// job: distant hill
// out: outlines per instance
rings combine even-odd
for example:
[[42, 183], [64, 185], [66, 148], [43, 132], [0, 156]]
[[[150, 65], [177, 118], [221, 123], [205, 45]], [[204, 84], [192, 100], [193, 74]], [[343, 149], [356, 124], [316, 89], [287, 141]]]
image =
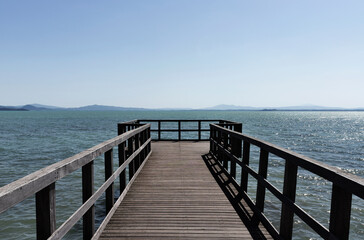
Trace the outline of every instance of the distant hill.
[[88, 105], [90, 106], [86, 106], [77, 108], [69, 108], [69, 110], [73, 110], [90, 111], [124, 111], [141, 110], [146, 110], [148, 109], [141, 108], [137, 108], [119, 107], [112, 106], [96, 105]]
[[185, 108], [160, 108], [150, 109], [146, 108], [124, 107], [111, 106], [101, 105], [91, 105], [74, 108], [65, 108], [53, 106], [38, 104], [26, 104], [28, 105], [16, 106], [0, 106], [0, 111], [44, 111], [61, 110], [84, 111], [153, 111], [160, 110], [158, 111], [177, 110], [199, 110], [222, 111], [226, 110], [235, 111], [364, 111], [364, 108], [351, 108], [351, 109], [335, 107], [328, 107], [312, 105], [291, 106], [285, 107], [259, 107], [241, 106], [222, 104], [211, 107], [203, 108], [199, 109]]
[[249, 111], [364, 111], [364, 108], [351, 108], [351, 109], [336, 107], [330, 107], [311, 105], [292, 106], [284, 107], [255, 107], [243, 106], [229, 105], [221, 104], [223, 105], [219, 105], [212, 107], [204, 108], [200, 110], [228, 110]]
[[27, 110], [34, 111], [49, 110], [51, 109], [41, 107], [37, 107], [33, 105], [25, 105], [23, 106], [22, 107], [22, 108]]
[[0, 106], [0, 111], [28, 111], [27, 109], [21, 108], [12, 107], [4, 106]]
[[261, 108], [245, 106], [240, 106], [232, 105], [220, 104], [222, 105], [218, 105], [211, 107], [204, 108], [201, 110], [260, 110], [264, 108]]

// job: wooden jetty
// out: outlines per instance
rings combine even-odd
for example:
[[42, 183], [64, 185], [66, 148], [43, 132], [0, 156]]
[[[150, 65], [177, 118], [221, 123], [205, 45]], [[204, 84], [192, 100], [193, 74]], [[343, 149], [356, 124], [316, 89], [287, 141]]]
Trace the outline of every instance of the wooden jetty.
[[[293, 219], [295, 214], [324, 239], [349, 239], [352, 194], [364, 200], [364, 179], [343, 172], [337, 169], [288, 150], [243, 134], [241, 123], [223, 120], [135, 120], [118, 124], [118, 136], [69, 158], [49, 166], [14, 182], [0, 188], [0, 213], [26, 199], [35, 195], [36, 207], [37, 239], [61, 239], [82, 218], [84, 239], [292, 239]], [[303, 168], [323, 178], [332, 183], [332, 193], [329, 229], [325, 227], [295, 203], [298, 168]], [[83, 204], [60, 227], [56, 228], [55, 203], [55, 187], [56, 181], [71, 173], [82, 167], [82, 188]], [[274, 155], [285, 160], [283, 189], [279, 190], [267, 180], [269, 155]], [[276, 229], [264, 213], [265, 191], [269, 191], [281, 202], [280, 219], [280, 229]], [[94, 188], [94, 159], [104, 154], [105, 181], [96, 191]], [[95, 230], [95, 202], [105, 193], [107, 215], [99, 227]], [[249, 165], [251, 146], [260, 148], [259, 171], [254, 171]], [[251, 180], [248, 176], [252, 176], [257, 187], [254, 202], [246, 191]], [[113, 169], [113, 150], [117, 146], [119, 168]], [[114, 200], [114, 182], [118, 178], [120, 182], [120, 195]], [[166, 137], [164, 133], [176, 133], [175, 137]], [[195, 133], [194, 137], [185, 133]], [[209, 128], [203, 128], [207, 123]], [[192, 124], [195, 128], [187, 127]], [[155, 141], [152, 142], [152, 133]], [[241, 176], [238, 182], [237, 175]]]

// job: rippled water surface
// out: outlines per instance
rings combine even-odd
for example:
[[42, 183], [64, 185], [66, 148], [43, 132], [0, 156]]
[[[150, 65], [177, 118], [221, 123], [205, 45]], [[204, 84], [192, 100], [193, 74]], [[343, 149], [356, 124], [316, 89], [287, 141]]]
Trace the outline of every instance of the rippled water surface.
[[[116, 123], [133, 119], [226, 119], [242, 122], [244, 133], [289, 149], [339, 168], [346, 172], [364, 177], [364, 112], [258, 112], [224, 111], [145, 111], [135, 112], [129, 111], [121, 112], [44, 111], [46, 112], [0, 112], [0, 187], [7, 184], [39, 169], [66, 158], [108, 139], [116, 136]], [[298, 170], [297, 203], [306, 211], [328, 228], [329, 216], [332, 184], [302, 169]], [[35, 239], [34, 199], [30, 198], [0, 215], [0, 239]], [[81, 204], [81, 175], [79, 170], [57, 182], [56, 187], [57, 194], [56, 205], [57, 226], [61, 225]], [[352, 210], [350, 239], [361, 239], [364, 233], [364, 200], [354, 197]], [[284, 161], [274, 156], [270, 156], [268, 171], [268, 178], [278, 189], [282, 190], [282, 184]], [[282, 205], [267, 191], [265, 206], [265, 214], [279, 230], [279, 211]], [[294, 239], [320, 239], [299, 218], [295, 216]], [[104, 177], [103, 166], [103, 161], [100, 157], [95, 164], [95, 186], [99, 187]], [[80, 221], [65, 238], [68, 239], [80, 239], [82, 235], [82, 225]], [[99, 224], [104, 214], [104, 198], [96, 203], [97, 223]], [[252, 148], [251, 159], [251, 165], [255, 170], [258, 166], [258, 149]], [[250, 179], [248, 192], [254, 200], [256, 186], [253, 179]]]

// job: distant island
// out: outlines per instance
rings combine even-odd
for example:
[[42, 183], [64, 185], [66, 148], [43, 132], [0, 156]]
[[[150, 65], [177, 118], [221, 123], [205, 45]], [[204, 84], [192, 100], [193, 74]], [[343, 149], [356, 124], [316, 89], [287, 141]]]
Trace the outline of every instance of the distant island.
[[124, 107], [113, 106], [97, 105], [98, 104], [85, 106], [74, 108], [68, 108], [53, 106], [38, 104], [27, 104], [20, 106], [0, 106], [0, 111], [53, 111], [57, 110], [78, 111], [158, 111], [177, 110], [208, 111], [364, 111], [364, 107], [356, 108], [350, 108], [328, 107], [312, 105], [293, 106], [285, 107], [276, 107], [272, 108], [268, 107], [257, 107], [243, 106], [229, 105], [223, 104], [210, 107], [196, 109], [188, 108], [146, 108]]

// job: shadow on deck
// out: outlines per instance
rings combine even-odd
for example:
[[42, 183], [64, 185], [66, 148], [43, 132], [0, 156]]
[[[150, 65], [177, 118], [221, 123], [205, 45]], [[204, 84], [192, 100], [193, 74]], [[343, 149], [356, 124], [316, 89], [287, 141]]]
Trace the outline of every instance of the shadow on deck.
[[220, 164], [209, 154], [202, 155], [202, 157], [206, 165], [224, 193], [245, 225], [249, 231], [253, 239], [273, 239], [268, 232], [260, 222], [255, 217], [253, 211], [249, 207], [245, 201], [244, 201], [239, 189], [240, 187], [226, 170], [222, 168]]

